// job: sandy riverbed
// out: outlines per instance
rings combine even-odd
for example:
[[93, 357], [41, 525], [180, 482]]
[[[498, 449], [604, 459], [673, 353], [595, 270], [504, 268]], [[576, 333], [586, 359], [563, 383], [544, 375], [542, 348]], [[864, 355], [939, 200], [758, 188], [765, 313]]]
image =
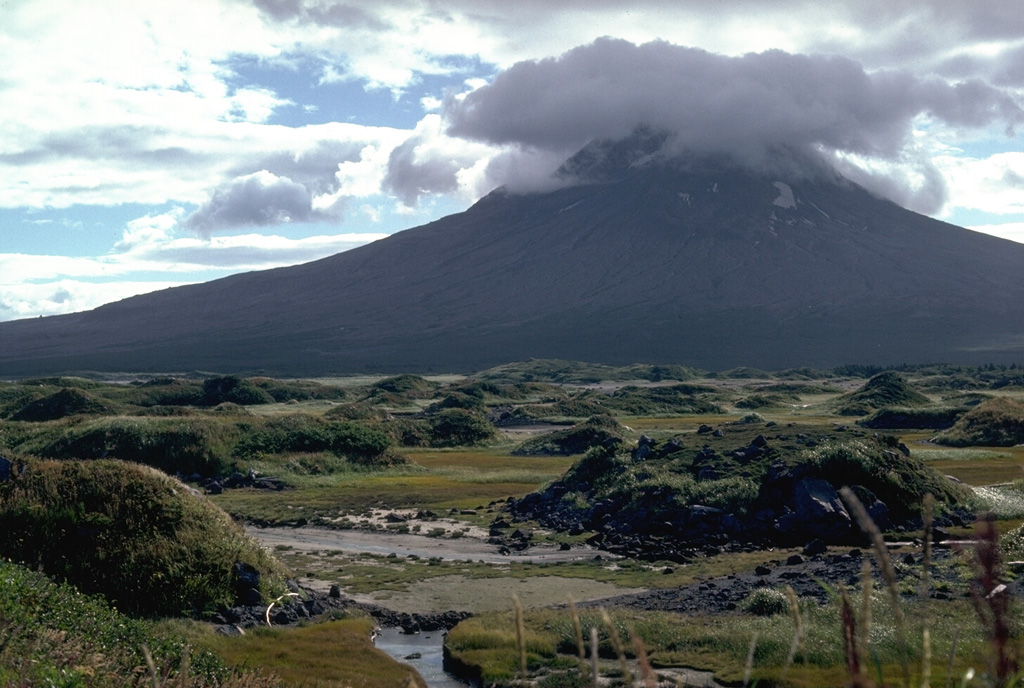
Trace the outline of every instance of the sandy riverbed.
[[[540, 607], [566, 602], [569, 596], [580, 602], [604, 599], [643, 591], [586, 579], [555, 576], [536, 576], [529, 578], [474, 578], [463, 574], [432, 578], [412, 585], [408, 591], [386, 591], [364, 594], [349, 594], [355, 601], [375, 603], [396, 611], [414, 613], [431, 613], [451, 610], [477, 612], [511, 609], [513, 593], [517, 595], [526, 607]], [[498, 565], [514, 562], [565, 562], [594, 558], [599, 552], [588, 546], [562, 550], [553, 545], [536, 545], [526, 551], [502, 555], [496, 547], [479, 538], [469, 537], [439, 539], [417, 534], [399, 534], [380, 531], [336, 530], [309, 527], [295, 528], [249, 528], [248, 532], [268, 548], [287, 547], [304, 553], [337, 551], [400, 556], [437, 557], [448, 560], [481, 562]], [[331, 582], [303, 577], [300, 584], [315, 589], [328, 590]], [[610, 556], [606, 553], [600, 553], [604, 559]]]

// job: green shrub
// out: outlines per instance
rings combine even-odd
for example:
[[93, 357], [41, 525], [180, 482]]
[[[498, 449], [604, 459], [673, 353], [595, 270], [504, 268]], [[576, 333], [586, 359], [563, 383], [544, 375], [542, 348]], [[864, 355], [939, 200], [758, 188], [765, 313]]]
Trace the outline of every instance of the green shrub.
[[260, 456], [296, 452], [314, 453], [329, 452], [361, 462], [371, 462], [385, 453], [391, 447], [391, 439], [384, 433], [355, 422], [338, 422], [304, 414], [289, 414], [247, 426], [246, 431], [234, 450], [236, 457], [253, 458]]
[[907, 518], [919, 515], [924, 496], [930, 493], [941, 503], [951, 505], [964, 505], [972, 503], [970, 489], [950, 480], [914, 457], [906, 456], [896, 448], [894, 439], [881, 438], [877, 440], [855, 440], [827, 442], [807, 452], [804, 460], [813, 473], [835, 485], [861, 486], [869, 490], [889, 507], [890, 511], [898, 518]]
[[141, 384], [131, 389], [125, 396], [125, 402], [147, 407], [154, 406], [198, 406], [204, 404], [204, 394], [203, 385], [196, 381], [185, 380], [174, 378], [159, 378]]
[[60, 419], [72, 415], [101, 415], [113, 412], [111, 407], [99, 400], [89, 393], [77, 388], [65, 388], [55, 393], [29, 402], [11, 416], [13, 420], [36, 422]]
[[483, 412], [485, 408], [482, 397], [455, 391], [447, 394], [440, 400], [431, 404], [427, 409], [427, 413], [435, 413], [443, 409], [454, 408], [464, 409], [474, 411]]
[[[145, 662], [142, 651], [143, 644], [150, 649], [156, 666], [171, 669], [174, 678], [185, 650], [183, 641], [154, 631], [149, 624], [126, 616], [111, 608], [102, 598], [84, 595], [71, 585], [56, 584], [41, 574], [9, 562], [0, 561], [0, 676], [0, 686], [135, 686], [139, 669]], [[206, 651], [190, 655], [190, 677], [199, 680], [188, 685], [219, 685], [227, 676], [227, 670], [215, 656]]]
[[997, 397], [980, 405], [961, 416], [951, 428], [934, 439], [937, 443], [953, 446], [1012, 446], [1024, 443], [1024, 403], [1003, 397]]
[[68, 427], [56, 438], [38, 451], [41, 456], [49, 458], [88, 459], [115, 458], [156, 467], [167, 473], [215, 475], [225, 471], [230, 446], [234, 443], [237, 433], [235, 426], [212, 418], [188, 417], [151, 418], [129, 417], [115, 417], [102, 419]]
[[938, 408], [899, 408], [886, 407], [877, 410], [866, 418], [859, 420], [858, 424], [875, 429], [915, 429], [919, 428], [936, 429], [945, 429], [951, 427], [959, 417], [965, 413], [967, 409], [954, 407]]
[[145, 466], [117, 461], [31, 461], [22, 472], [0, 486], [0, 554], [72, 584], [87, 594], [101, 594], [122, 611], [141, 616], [199, 614], [235, 604], [239, 593], [234, 567], [238, 561], [251, 566], [262, 573], [263, 592], [275, 591], [281, 583], [283, 568], [223, 512], [176, 480]]
[[928, 398], [910, 387], [901, 375], [891, 371], [877, 374], [870, 378], [860, 389], [837, 398], [832, 402], [840, 415], [865, 415], [877, 409], [887, 407], [914, 407], [930, 404]]
[[703, 414], [724, 413], [724, 408], [705, 397], [716, 390], [710, 386], [684, 383], [676, 385], [653, 387], [641, 387], [629, 386], [619, 389], [603, 403], [605, 407], [630, 415], [646, 415], [663, 413], [680, 414]]
[[523, 441], [512, 453], [516, 455], [565, 455], [582, 454], [592, 447], [605, 445], [614, 442], [620, 442], [622, 438], [621, 425], [612, 418], [605, 416], [595, 416], [569, 429], [555, 431]]
[[450, 408], [441, 411], [429, 417], [428, 421], [430, 429], [430, 441], [433, 446], [445, 447], [460, 446], [472, 446], [492, 439], [496, 431], [482, 414], [459, 408]]
[[213, 406], [226, 402], [235, 403], [241, 405], [253, 405], [273, 403], [274, 399], [268, 392], [261, 388], [251, 380], [243, 379], [236, 376], [225, 376], [207, 379], [203, 384], [203, 390], [202, 405]]
[[742, 605], [742, 609], [747, 612], [759, 616], [769, 616], [787, 613], [789, 609], [789, 600], [785, 592], [777, 589], [767, 588], [760, 588], [753, 590]]
[[370, 386], [370, 396], [389, 395], [413, 398], [429, 398], [438, 385], [422, 377], [411, 374], [402, 374], [381, 380]]

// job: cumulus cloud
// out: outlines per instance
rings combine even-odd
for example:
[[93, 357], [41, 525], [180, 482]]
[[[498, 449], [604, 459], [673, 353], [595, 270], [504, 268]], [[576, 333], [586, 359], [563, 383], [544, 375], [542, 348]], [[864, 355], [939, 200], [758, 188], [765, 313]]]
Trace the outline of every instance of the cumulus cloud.
[[977, 127], [999, 122], [1009, 127], [1024, 120], [1024, 112], [1010, 95], [976, 80], [951, 85], [936, 78], [918, 78], [904, 72], [867, 73], [860, 64], [842, 57], [794, 55], [779, 51], [728, 57], [658, 41], [639, 45], [617, 39], [603, 38], [554, 58], [519, 63], [498, 75], [490, 84], [457, 99], [449, 98], [445, 112], [451, 134], [497, 144], [517, 144], [549, 149], [580, 145], [593, 138], [623, 138], [641, 124], [672, 132], [687, 149], [723, 151], [741, 155], [779, 145], [797, 148], [819, 145], [831, 149], [870, 155], [893, 156], [904, 147], [914, 117], [927, 113], [953, 126]]
[[421, 195], [456, 193], [460, 187], [460, 179], [480, 161], [493, 155], [495, 151], [489, 147], [448, 137], [443, 132], [442, 119], [437, 115], [426, 115], [411, 136], [391, 151], [382, 185], [384, 190], [392, 193], [407, 206], [414, 206]]
[[[642, 124], [671, 134], [676, 148], [703, 153], [724, 153], [749, 164], [763, 165], [780, 149], [816, 154], [837, 152], [896, 162], [909, 155], [914, 122], [923, 116], [938, 125], [955, 129], [997, 126], [1008, 133], [1024, 119], [1024, 110], [1011, 94], [974, 79], [952, 84], [936, 77], [918, 77], [903, 71], [868, 72], [857, 62], [843, 57], [796, 55], [776, 50], [734, 58], [658, 41], [637, 45], [621, 39], [602, 38], [553, 58], [518, 63], [498, 75], [490, 84], [457, 97], [449, 95], [444, 108], [449, 134], [496, 145], [567, 153], [591, 140], [624, 138]], [[922, 158], [913, 175], [923, 177], [917, 207], [935, 207], [933, 196], [943, 196], [932, 169]]]
[[214, 231], [244, 227], [265, 226], [293, 222], [309, 222], [327, 219], [323, 213], [314, 209], [312, 195], [306, 187], [286, 177], [279, 177], [265, 170], [256, 173], [236, 178], [214, 190], [208, 201], [182, 221], [183, 226], [207, 237]]

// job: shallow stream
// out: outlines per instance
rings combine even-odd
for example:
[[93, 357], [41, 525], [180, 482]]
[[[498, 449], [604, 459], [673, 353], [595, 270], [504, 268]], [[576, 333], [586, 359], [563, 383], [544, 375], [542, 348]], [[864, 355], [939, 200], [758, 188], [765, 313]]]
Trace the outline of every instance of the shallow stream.
[[[390, 627], [382, 629], [375, 641], [375, 646], [399, 661], [414, 667], [425, 680], [429, 688], [467, 688], [468, 684], [443, 670], [443, 651], [444, 631], [425, 632], [416, 634], [405, 634], [401, 628]], [[406, 659], [411, 655], [420, 654], [418, 658]]]

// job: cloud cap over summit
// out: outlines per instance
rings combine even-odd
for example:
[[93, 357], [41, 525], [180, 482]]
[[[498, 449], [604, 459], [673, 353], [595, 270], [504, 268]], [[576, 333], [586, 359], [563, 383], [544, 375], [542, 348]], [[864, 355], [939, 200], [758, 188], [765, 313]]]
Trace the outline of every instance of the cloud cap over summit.
[[[657, 41], [637, 45], [621, 39], [602, 38], [553, 58], [520, 62], [501, 73], [490, 83], [459, 98], [449, 97], [444, 108], [449, 134], [498, 145], [513, 145], [528, 150], [569, 152], [594, 139], [621, 139], [642, 125], [671, 133], [677, 149], [702, 153], [723, 153], [749, 165], [760, 166], [777, 149], [857, 156], [892, 161], [913, 157], [914, 124], [936, 119], [948, 127], [971, 129], [997, 126], [1009, 135], [1024, 118], [1024, 109], [1008, 92], [974, 79], [953, 83], [934, 77], [920, 77], [904, 71], [868, 71], [856, 61], [836, 56], [796, 55], [777, 50], [731, 57]], [[927, 180], [930, 165], [921, 159], [918, 166]]]

